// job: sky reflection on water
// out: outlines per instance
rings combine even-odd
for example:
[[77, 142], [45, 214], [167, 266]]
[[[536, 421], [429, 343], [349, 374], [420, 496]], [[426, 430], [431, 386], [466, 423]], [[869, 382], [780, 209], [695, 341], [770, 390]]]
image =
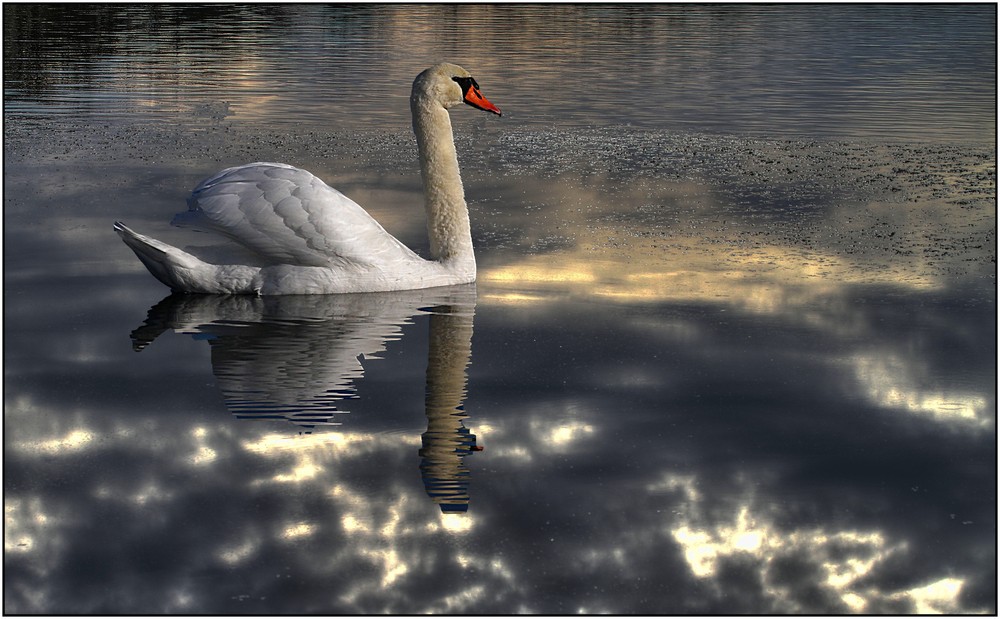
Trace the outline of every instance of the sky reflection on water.
[[[173, 300], [113, 238], [107, 222], [124, 215], [159, 234], [200, 171], [243, 147], [238, 133], [227, 134], [212, 156], [189, 150], [184, 138], [157, 143], [170, 166], [127, 159], [153, 136], [120, 139], [122, 163], [51, 159], [81, 137], [53, 135], [45, 150], [19, 151], [7, 166], [5, 322], [6, 404], [6, 609], [19, 612], [472, 613], [991, 612], [994, 597], [995, 463], [995, 184], [978, 149], [904, 146], [890, 155], [861, 145], [784, 143], [633, 134], [594, 157], [591, 132], [544, 135], [567, 146], [535, 160], [524, 156], [536, 133], [519, 145], [461, 144], [481, 268], [469, 354], [457, 354], [450, 387], [441, 405], [463, 412], [443, 425], [456, 437], [437, 454], [427, 446], [443, 430], [428, 418], [432, 309], [446, 302], [419, 294], [331, 300]], [[419, 201], [415, 179], [395, 173], [413, 153], [403, 148], [338, 168], [388, 230], [420, 249], [422, 232], [406, 207]], [[235, 417], [227, 404], [251, 375], [253, 384], [300, 387], [337, 409], [334, 427]], [[660, 164], [650, 168], [620, 164], [614, 149], [649, 151]], [[870, 174], [871, 163], [907, 159], [919, 174]], [[441, 511], [434, 479], [443, 481], [465, 513]], [[782, 183], [783, 170], [820, 156], [807, 176]], [[741, 171], [763, 150], [779, 164]], [[699, 142], [697, 160], [675, 146], [686, 139]], [[113, 139], [98, 128], [80, 144]], [[367, 187], [352, 179], [367, 169], [375, 180]], [[251, 158], [274, 159], [276, 143]], [[31, 191], [39, 172], [52, 182]], [[832, 177], [869, 180], [836, 185]], [[30, 134], [7, 136], [14, 147]]]
[[[977, 332], [955, 340], [966, 324], [983, 324], [991, 308], [964, 308], [949, 297], [859, 289], [821, 324], [804, 324], [690, 302], [623, 305], [553, 299], [545, 306], [479, 302], [464, 422], [485, 448], [468, 462], [468, 513], [442, 513], [421, 482], [420, 434], [428, 429], [423, 407], [431, 314], [384, 327], [401, 333], [365, 369], [341, 426], [304, 433], [292, 423], [233, 419], [222, 402], [223, 381], [212, 384], [206, 343], [188, 337], [159, 338], [139, 355], [130, 350], [127, 324], [115, 314], [94, 321], [87, 335], [53, 330], [47, 317], [18, 321], [37, 349], [14, 345], [8, 387], [7, 596], [21, 610], [220, 612], [725, 612], [963, 612], [988, 610], [993, 581], [982, 537], [993, 527], [993, 500], [967, 485], [991, 480], [994, 396], [979, 389], [992, 362], [991, 335]], [[73, 339], [97, 336], [97, 349], [117, 352], [106, 362], [55, 360]], [[966, 402], [979, 417], [937, 414], [906, 403], [931, 401], [935, 394], [955, 408]], [[883, 373], [857, 370], [858, 359], [885, 366]], [[105, 288], [138, 285], [134, 278], [101, 281]], [[862, 331], [847, 339], [837, 332], [847, 324]], [[31, 298], [49, 293], [36, 286], [21, 290]], [[977, 375], [964, 394], [955, 387]]]
[[[994, 597], [995, 326], [992, 179], [978, 178], [978, 150], [907, 147], [919, 177], [892, 175], [829, 190], [822, 172], [797, 189], [770, 178], [748, 185], [731, 175], [768, 143], [714, 141], [695, 136], [712, 167], [681, 157], [655, 168], [609, 167], [588, 152], [526, 161], [520, 148], [462, 150], [482, 272], [470, 321], [472, 352], [455, 356], [441, 406], [463, 412], [445, 423], [456, 438], [434, 455], [426, 442], [442, 431], [429, 416], [429, 354], [438, 292], [330, 300], [172, 299], [113, 238], [107, 223], [123, 213], [159, 232], [201, 170], [213, 164], [177, 140], [170, 168], [132, 162], [96, 179], [91, 163], [52, 160], [35, 150], [8, 163], [8, 187], [26, 187], [41, 169], [54, 181], [44, 192], [14, 191], [6, 204], [6, 363], [6, 609], [24, 612], [473, 613], [990, 612]], [[227, 402], [249, 376], [253, 384], [296, 387], [282, 396], [336, 407], [335, 427], [235, 417]], [[356, 163], [371, 172], [379, 190], [363, 189], [364, 200], [386, 227], [419, 249], [421, 232], [399, 204], [418, 201], [416, 181], [390, 173], [398, 159]], [[791, 144], [769, 156], [822, 153], [832, 175], [868, 173], [852, 146]], [[445, 512], [434, 499], [435, 479], [443, 480], [465, 512]], [[557, 137], [574, 148], [595, 136], [568, 132]], [[33, 215], [48, 210], [57, 232], [41, 227]], [[648, 149], [647, 134], [635, 134], [626, 148]], [[981, 192], [952, 194], [952, 177]], [[486, 157], [493, 157], [502, 172], [483, 174]], [[655, 155], [678, 157], [669, 139]], [[788, 226], [783, 205], [792, 205], [796, 226]], [[108, 201], [107, 186], [126, 187]]]

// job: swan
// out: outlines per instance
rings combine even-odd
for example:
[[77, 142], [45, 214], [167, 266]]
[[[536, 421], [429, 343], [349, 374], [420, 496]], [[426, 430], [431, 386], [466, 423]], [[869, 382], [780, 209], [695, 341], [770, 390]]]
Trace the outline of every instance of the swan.
[[431, 260], [423, 259], [389, 233], [361, 207], [309, 172], [285, 164], [259, 162], [225, 169], [197, 185], [188, 200], [189, 210], [174, 217], [172, 225], [217, 233], [233, 240], [253, 252], [259, 264], [213, 264], [163, 242], [138, 233], [117, 220], [113, 228], [157, 279], [175, 291], [196, 293], [276, 295], [376, 292], [418, 289], [475, 282], [476, 266], [469, 220], [448, 109], [462, 102], [499, 116], [502, 111], [482, 95], [478, 84], [464, 68], [443, 62], [420, 73], [413, 82], [410, 104], [423, 184]]

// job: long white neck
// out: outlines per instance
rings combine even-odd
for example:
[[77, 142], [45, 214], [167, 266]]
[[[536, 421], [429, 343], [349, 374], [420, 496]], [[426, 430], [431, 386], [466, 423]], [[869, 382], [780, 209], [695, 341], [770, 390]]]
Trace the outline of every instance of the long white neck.
[[440, 104], [422, 97], [412, 97], [411, 104], [414, 131], [417, 141], [424, 191], [428, 233], [432, 258], [465, 270], [475, 271], [475, 263], [468, 210], [465, 200], [449, 114]]

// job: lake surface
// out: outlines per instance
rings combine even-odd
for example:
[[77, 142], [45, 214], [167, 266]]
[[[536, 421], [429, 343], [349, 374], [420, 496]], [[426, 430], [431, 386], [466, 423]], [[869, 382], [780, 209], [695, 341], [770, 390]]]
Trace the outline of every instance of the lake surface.
[[[996, 7], [992, 5], [654, 6], [74, 6], [5, 4], [4, 11], [5, 613], [412, 614], [996, 613]], [[421, 188], [406, 99], [415, 73], [443, 58], [468, 67], [504, 118], [459, 108], [452, 113], [479, 261], [477, 285], [388, 294], [273, 298], [173, 295], [148, 274], [110, 228], [115, 219], [169, 243], [211, 250], [211, 240], [167, 225], [197, 181], [225, 166], [272, 159], [307, 168], [363, 205], [399, 239], [426, 254]]]

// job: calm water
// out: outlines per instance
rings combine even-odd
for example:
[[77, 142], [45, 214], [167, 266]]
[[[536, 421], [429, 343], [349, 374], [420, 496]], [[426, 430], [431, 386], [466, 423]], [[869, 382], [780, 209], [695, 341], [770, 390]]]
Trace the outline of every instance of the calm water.
[[[595, 613], [996, 613], [996, 305], [995, 6], [433, 6], [76, 7], [4, 5], [5, 612], [50, 614]], [[196, 182], [224, 165], [275, 159], [309, 168], [362, 204], [409, 246], [426, 252], [416, 157], [406, 103], [413, 75], [441, 57], [469, 67], [504, 118], [453, 111], [480, 270], [477, 285], [382, 295], [265, 298], [168, 295], [110, 230], [115, 218], [172, 243], [211, 249], [211, 241], [167, 226]]]
[[361, 7], [233, 5], [202, 8], [175, 6], [74, 8], [61, 6], [7, 7], [4, 32], [5, 101], [8, 115], [28, 118], [61, 115], [188, 124], [194, 118], [224, 118], [272, 126], [362, 127], [377, 123], [407, 128], [406, 103], [414, 74], [445, 57], [489, 78], [491, 96], [505, 102], [508, 122], [532, 127], [631, 124], [642, 127], [814, 137], [820, 135], [992, 141], [995, 130], [996, 6], [656, 6], [652, 7], [548, 6]]

